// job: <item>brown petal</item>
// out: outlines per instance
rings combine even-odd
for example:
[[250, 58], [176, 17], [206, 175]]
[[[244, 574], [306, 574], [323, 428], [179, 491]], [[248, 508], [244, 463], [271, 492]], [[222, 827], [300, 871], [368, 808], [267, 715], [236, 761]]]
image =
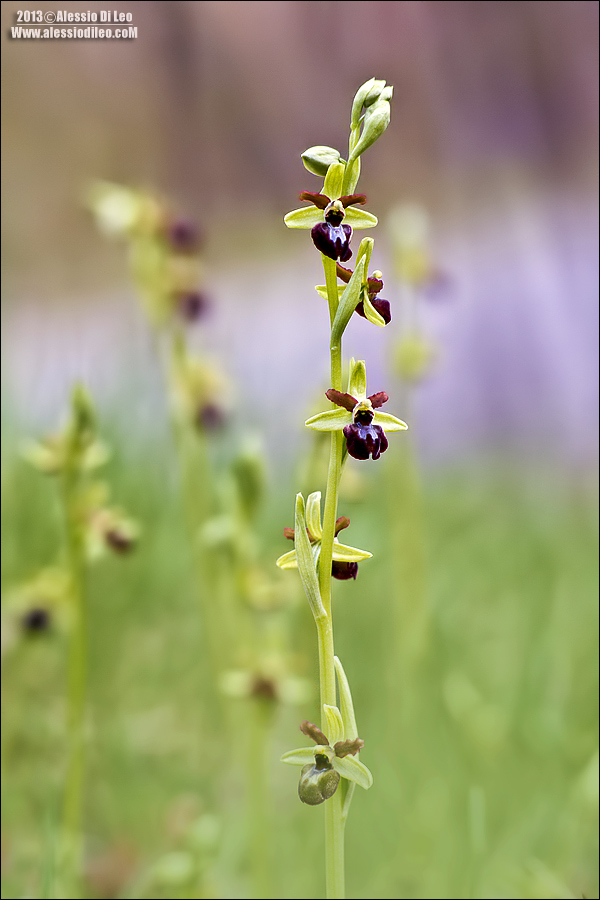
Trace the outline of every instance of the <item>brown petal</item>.
[[347, 393], [341, 392], [334, 389], [329, 389], [326, 393], [326, 395], [330, 401], [350, 412], [352, 412], [358, 401], [353, 397]]
[[348, 283], [353, 273], [351, 269], [346, 268], [342, 266], [338, 263], [336, 263], [336, 269], [337, 277], [341, 279], [343, 282]]
[[337, 536], [340, 531], [346, 528], [350, 525], [350, 519], [345, 516], [341, 516], [336, 519], [335, 525], [335, 536]]
[[329, 746], [329, 742], [327, 738], [318, 726], [305, 720], [301, 723], [300, 728], [301, 732], [312, 740], [317, 744], [325, 746]]
[[319, 208], [324, 210], [329, 205], [330, 201], [329, 198], [322, 194], [303, 191], [299, 196], [300, 200], [309, 202]]
[[366, 195], [360, 194], [354, 194], [352, 195], [347, 195], [339, 198], [344, 208], [357, 203], [363, 204], [367, 201]]
[[383, 280], [372, 276], [367, 279], [367, 287], [369, 295], [369, 299], [373, 300], [376, 295], [383, 289], [384, 284]]
[[382, 391], [370, 396], [369, 399], [374, 409], [381, 407], [385, 403], [389, 400], [389, 397], [385, 391]]
[[338, 758], [342, 758], [348, 755], [354, 755], [364, 748], [364, 741], [359, 738], [355, 738], [357, 739], [336, 742], [334, 746], [335, 753]]
[[283, 530], [284, 537], [289, 540], [295, 540], [295, 530], [289, 527], [285, 527]]

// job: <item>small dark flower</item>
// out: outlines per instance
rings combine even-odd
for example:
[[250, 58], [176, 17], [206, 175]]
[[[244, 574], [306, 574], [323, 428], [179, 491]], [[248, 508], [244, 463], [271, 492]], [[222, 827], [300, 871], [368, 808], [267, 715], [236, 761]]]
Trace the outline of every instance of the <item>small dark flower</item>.
[[221, 429], [226, 423], [226, 416], [223, 409], [214, 403], [206, 403], [198, 410], [196, 420], [198, 427], [209, 431]]
[[24, 614], [21, 619], [21, 624], [24, 630], [29, 633], [39, 633], [45, 631], [50, 627], [51, 619], [48, 609], [41, 607], [33, 607]]
[[167, 239], [173, 250], [182, 253], [193, 253], [198, 251], [201, 245], [203, 236], [196, 223], [188, 219], [181, 218], [173, 221], [167, 226]]
[[[284, 217], [285, 224], [290, 228], [311, 229], [311, 235], [316, 247], [326, 256], [334, 260], [348, 261], [352, 255], [349, 244], [353, 228], [370, 228], [377, 224], [377, 218], [366, 211], [351, 205], [355, 203], [364, 204], [367, 198], [360, 194], [339, 196], [336, 192], [341, 188], [342, 180], [337, 183], [335, 178], [329, 181], [328, 191], [332, 196], [328, 196], [324, 193], [302, 192], [299, 199], [311, 203], [313, 207], [306, 207], [292, 211]], [[343, 173], [339, 170], [338, 174], [341, 180]], [[328, 184], [327, 177], [324, 185]], [[337, 169], [342, 169], [341, 165]]]
[[[386, 325], [391, 322], [391, 311], [389, 301], [378, 297], [379, 292], [383, 289], [383, 282], [380, 271], [375, 271], [372, 276], [367, 279], [367, 287], [366, 289], [370, 303], [383, 319]], [[346, 268], [337, 263], [337, 275], [343, 282], [348, 283], [353, 273], [352, 270]], [[363, 318], [368, 318], [364, 308], [364, 300], [360, 300], [356, 307], [355, 312]]]
[[326, 256], [334, 260], [348, 261], [352, 255], [349, 244], [353, 229], [347, 224], [342, 224], [346, 214], [345, 209], [354, 203], [363, 203], [367, 201], [365, 195], [351, 195], [342, 197], [336, 200], [331, 200], [323, 194], [307, 192], [300, 193], [300, 199], [310, 202], [319, 209], [323, 210], [324, 221], [313, 226], [311, 230], [311, 236], [317, 249]]
[[184, 320], [190, 322], [196, 321], [204, 316], [210, 307], [210, 304], [205, 294], [198, 291], [190, 291], [179, 294], [177, 298], [177, 305], [179, 312]]
[[136, 542], [136, 536], [129, 531], [118, 527], [111, 527], [104, 534], [107, 545], [118, 554], [126, 554], [133, 548]]
[[273, 679], [262, 676], [256, 676], [251, 688], [251, 696], [258, 697], [269, 701], [273, 701], [277, 699], [277, 687], [275, 682]]
[[388, 414], [376, 412], [388, 399], [388, 394], [383, 391], [366, 397], [366, 374], [364, 370], [364, 363], [360, 362], [354, 368], [363, 372], [364, 377], [359, 378], [362, 385], [358, 390], [358, 383], [354, 380], [355, 388], [351, 387], [359, 396], [331, 389], [326, 392], [327, 398], [339, 408], [314, 416], [306, 422], [306, 426], [322, 430], [342, 430], [346, 440], [348, 453], [354, 458], [365, 460], [371, 457], [376, 460], [388, 448], [388, 441], [383, 430], [393, 431], [402, 430], [407, 427], [405, 423]]

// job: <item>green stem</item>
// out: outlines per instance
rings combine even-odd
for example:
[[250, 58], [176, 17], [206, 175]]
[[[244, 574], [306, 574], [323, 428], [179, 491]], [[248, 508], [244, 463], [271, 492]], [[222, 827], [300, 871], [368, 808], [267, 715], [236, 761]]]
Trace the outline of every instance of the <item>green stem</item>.
[[63, 840], [61, 850], [61, 867], [64, 880], [61, 897], [79, 897], [78, 886], [80, 874], [82, 847], [82, 800], [85, 759], [85, 711], [87, 668], [87, 628], [84, 589], [84, 551], [81, 530], [74, 504], [77, 475], [71, 470], [67, 470], [64, 477], [63, 490], [63, 502], [66, 521], [66, 539], [67, 561], [70, 578], [72, 620], [68, 651], [68, 684], [67, 707], [68, 759], [63, 804]]
[[[335, 676], [331, 586], [332, 555], [337, 511], [337, 501], [342, 461], [343, 435], [336, 430], [331, 436], [331, 446], [323, 521], [323, 531], [319, 564], [319, 582], [321, 597], [326, 614], [316, 620], [319, 652], [322, 725], [324, 731], [327, 726], [323, 705], [337, 706], [337, 697]], [[344, 818], [342, 814], [342, 790], [338, 790], [325, 805], [326, 898], [341, 898], [345, 897], [344, 882]], [[336, 267], [335, 261], [323, 256], [323, 260], [331, 323], [334, 319], [338, 303]], [[341, 391], [341, 341], [330, 346], [331, 362], [331, 386]]]

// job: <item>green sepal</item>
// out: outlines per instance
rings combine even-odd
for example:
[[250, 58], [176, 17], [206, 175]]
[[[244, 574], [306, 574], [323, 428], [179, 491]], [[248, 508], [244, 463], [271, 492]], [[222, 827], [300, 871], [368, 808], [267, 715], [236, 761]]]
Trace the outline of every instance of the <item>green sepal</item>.
[[386, 323], [384, 319], [374, 307], [369, 298], [367, 293], [365, 292], [363, 299], [363, 310], [367, 319], [373, 324], [379, 327], [385, 327]]
[[357, 562], [371, 558], [374, 555], [368, 551], [363, 550], [342, 544], [335, 539], [333, 545], [333, 549], [332, 558], [337, 561]]
[[344, 726], [344, 738], [348, 740], [352, 740], [358, 737], [358, 731], [355, 716], [351, 692], [348, 680], [339, 657], [335, 656], [334, 661], [340, 698], [340, 705], [342, 718]]
[[302, 494], [298, 493], [296, 499], [295, 522], [295, 549], [297, 557], [299, 573], [307, 598], [316, 619], [327, 616], [321, 598], [315, 564], [315, 560], [306, 529], [304, 501]]
[[344, 778], [359, 785], [366, 790], [372, 786], [373, 782], [373, 777], [369, 769], [361, 762], [353, 756], [347, 756], [342, 758], [336, 757], [332, 760], [333, 768]]
[[379, 425], [387, 432], [394, 432], [404, 430], [408, 428], [408, 425], [403, 421], [390, 414], [376, 410], [374, 415], [373, 424]]
[[356, 266], [354, 271], [340, 298], [336, 314], [332, 325], [331, 334], [332, 343], [336, 344], [340, 340], [357, 305], [360, 299], [363, 284], [365, 268], [365, 259], [363, 258]]
[[310, 494], [307, 499], [306, 508], [306, 520], [308, 528], [312, 536], [317, 540], [321, 540], [322, 536], [321, 517], [321, 492], [317, 491]]
[[284, 569], [288, 569], [297, 568], [298, 565], [296, 551], [292, 550], [287, 552], [281, 556], [276, 560], [276, 564], [279, 568]]
[[314, 206], [309, 206], [289, 212], [284, 218], [284, 222], [288, 228], [297, 229], [312, 229], [315, 225], [324, 222], [323, 211]]
[[343, 726], [342, 717], [339, 709], [335, 706], [324, 704], [323, 708], [327, 722], [327, 735], [330, 745], [332, 746], [343, 739]]
[[343, 429], [347, 424], [351, 424], [352, 420], [352, 414], [343, 409], [338, 407], [315, 415], [306, 420], [305, 426], [315, 430], [329, 432]]
[[300, 748], [294, 750], [288, 751], [281, 756], [280, 761], [287, 764], [302, 766], [314, 762], [314, 751], [312, 747]]
[[375, 227], [378, 223], [377, 217], [365, 210], [355, 207], [349, 206], [345, 211], [344, 225], [345, 224], [349, 225], [355, 229], [361, 229]]
[[[328, 296], [327, 289], [325, 285], [316, 285], [315, 289], [319, 296], [328, 301]], [[338, 284], [338, 304], [341, 297], [346, 286]]]
[[330, 165], [325, 178], [322, 193], [332, 201], [340, 198], [342, 194], [345, 166], [342, 162]]
[[355, 361], [353, 358], [350, 363], [350, 371], [348, 393], [360, 401], [366, 398], [367, 383], [366, 376], [366, 369], [365, 362], [361, 360]]

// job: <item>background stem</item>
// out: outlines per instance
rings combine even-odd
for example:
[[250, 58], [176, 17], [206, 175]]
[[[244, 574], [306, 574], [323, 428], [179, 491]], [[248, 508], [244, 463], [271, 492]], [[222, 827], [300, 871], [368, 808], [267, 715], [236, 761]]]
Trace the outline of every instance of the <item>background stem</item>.
[[70, 577], [71, 607], [72, 617], [68, 651], [67, 731], [68, 735], [68, 759], [63, 804], [63, 829], [59, 875], [61, 897], [68, 898], [81, 896], [79, 889], [82, 849], [82, 796], [85, 760], [85, 711], [87, 664], [87, 628], [84, 589], [84, 552], [82, 535], [74, 505], [76, 485], [76, 475], [70, 468], [65, 473], [63, 487], [63, 504], [66, 521], [66, 540], [67, 562]]

